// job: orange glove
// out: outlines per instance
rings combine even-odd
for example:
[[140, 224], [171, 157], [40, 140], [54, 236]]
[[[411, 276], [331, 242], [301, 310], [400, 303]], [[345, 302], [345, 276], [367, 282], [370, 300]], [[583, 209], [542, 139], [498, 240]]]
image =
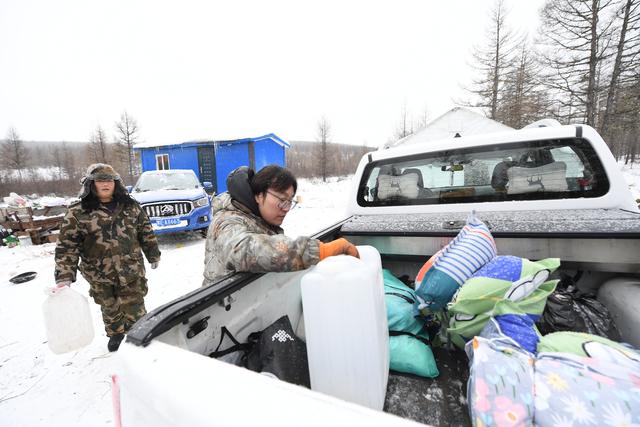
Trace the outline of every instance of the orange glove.
[[359, 254], [356, 247], [350, 242], [343, 238], [339, 238], [328, 243], [324, 243], [320, 242], [320, 261], [328, 257], [343, 254], [353, 256], [359, 258]]

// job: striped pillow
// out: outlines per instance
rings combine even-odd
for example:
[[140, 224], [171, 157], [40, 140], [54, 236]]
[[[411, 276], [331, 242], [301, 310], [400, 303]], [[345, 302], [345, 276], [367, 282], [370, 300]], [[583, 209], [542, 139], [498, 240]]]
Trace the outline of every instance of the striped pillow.
[[427, 261], [416, 277], [416, 292], [420, 300], [419, 309], [428, 312], [435, 312], [445, 307], [451, 300], [458, 288], [478, 270], [494, 258], [497, 254], [495, 242], [487, 226], [472, 212], [467, 219], [467, 223], [455, 238], [440, 251]]

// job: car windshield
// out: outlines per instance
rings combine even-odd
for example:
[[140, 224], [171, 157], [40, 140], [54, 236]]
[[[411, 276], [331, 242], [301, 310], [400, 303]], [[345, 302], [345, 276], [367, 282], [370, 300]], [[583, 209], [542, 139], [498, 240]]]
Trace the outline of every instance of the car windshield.
[[133, 190], [139, 192], [163, 190], [178, 190], [191, 189], [200, 187], [200, 184], [194, 174], [190, 172], [172, 172], [170, 173], [165, 172], [161, 173], [142, 174]]
[[586, 140], [576, 139], [525, 142], [506, 145], [487, 146], [422, 154], [408, 158], [384, 160], [370, 164], [365, 171], [357, 200], [361, 206], [381, 206], [456, 203], [466, 203], [517, 200], [533, 200], [590, 197], [597, 197], [607, 193], [609, 185], [604, 169], [590, 144]]

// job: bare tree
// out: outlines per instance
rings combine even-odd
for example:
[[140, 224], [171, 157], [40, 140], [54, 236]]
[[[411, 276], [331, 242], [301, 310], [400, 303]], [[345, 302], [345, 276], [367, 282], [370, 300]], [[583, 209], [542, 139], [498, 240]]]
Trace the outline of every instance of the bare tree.
[[69, 180], [75, 180], [77, 174], [75, 168], [75, 159], [73, 153], [64, 140], [61, 144], [57, 143], [50, 148], [51, 159], [53, 166], [55, 166], [57, 170], [58, 180], [68, 179]]
[[527, 44], [522, 43], [518, 60], [514, 62], [512, 67], [505, 75], [505, 82], [501, 94], [502, 102], [498, 105], [497, 115], [502, 123], [514, 128], [521, 128], [526, 125], [547, 116], [548, 112], [549, 101], [539, 80], [539, 65], [535, 60]]
[[133, 176], [135, 173], [135, 157], [133, 148], [138, 139], [139, 128], [136, 120], [125, 111], [121, 115], [119, 122], [116, 122], [117, 136], [118, 141], [125, 153], [128, 167], [129, 183], [131, 181]]
[[409, 117], [409, 113], [407, 108], [407, 104], [405, 101], [402, 106], [400, 122], [397, 128], [394, 137], [398, 140], [410, 135], [414, 133], [413, 124], [413, 120]]
[[614, 109], [616, 113], [611, 118], [607, 130], [606, 140], [610, 145], [614, 156], [618, 159], [624, 157], [626, 162], [633, 162], [640, 151], [640, 73], [637, 73], [636, 81], [620, 86], [617, 91]]
[[7, 133], [7, 138], [3, 143], [1, 152], [3, 165], [9, 169], [13, 169], [17, 170], [21, 182], [23, 178], [23, 169], [25, 169], [27, 160], [25, 146], [24, 148], [24, 143], [20, 138], [18, 133], [14, 127], [10, 127]]
[[66, 142], [62, 142], [61, 152], [62, 164], [62, 168], [68, 179], [75, 180], [78, 175], [76, 165], [76, 160], [75, 156], [73, 152], [69, 147]]
[[324, 183], [328, 175], [327, 166], [327, 143], [329, 142], [330, 134], [331, 127], [329, 122], [325, 116], [322, 116], [318, 123], [317, 132], [317, 141], [321, 143], [320, 150], [320, 171]]
[[558, 117], [567, 121], [580, 120], [591, 126], [596, 126], [597, 121], [598, 99], [600, 88], [598, 84], [598, 74], [604, 61], [610, 56], [610, 47], [612, 32], [612, 19], [607, 13], [613, 0], [548, 0], [541, 12], [540, 45], [540, 57], [545, 69], [544, 81], [558, 105], [557, 112]]
[[463, 103], [464, 105], [474, 107], [482, 107], [489, 118], [495, 120], [499, 119], [498, 115], [499, 105], [502, 100], [501, 91], [505, 79], [505, 75], [512, 65], [517, 41], [513, 32], [508, 29], [506, 23], [507, 12], [504, 5], [503, 0], [496, 0], [490, 15], [490, 26], [487, 31], [487, 38], [484, 46], [476, 46], [472, 54], [474, 62], [472, 66], [476, 69], [478, 76], [473, 82], [472, 87], [467, 90], [477, 96], [478, 100], [474, 102]]
[[426, 127], [429, 121], [430, 117], [429, 110], [426, 104], [422, 112], [417, 118], [415, 121], [415, 128], [419, 130], [420, 129]]
[[[318, 148], [319, 144], [315, 141], [291, 141], [291, 147], [286, 150], [286, 166], [293, 172], [296, 177], [300, 177], [311, 178], [319, 176], [318, 157]], [[346, 144], [331, 143], [327, 145], [327, 157], [330, 159], [328, 171], [328, 176], [337, 176], [353, 174], [362, 156], [366, 153], [375, 149], [364, 145], [359, 146]]]
[[639, 64], [640, 52], [640, 0], [625, 0], [616, 14], [618, 25], [614, 28], [618, 35], [618, 42], [616, 48], [616, 52], [607, 93], [606, 105], [602, 114], [602, 119], [600, 125], [600, 133], [607, 138], [611, 118], [615, 113], [615, 104], [617, 92], [619, 91], [619, 84], [627, 83], [625, 77], [630, 74], [630, 79], [634, 78], [633, 74], [637, 72]]
[[64, 178], [64, 162], [62, 149], [58, 145], [54, 145], [54, 146], [50, 148], [50, 151], [52, 163], [56, 170], [57, 179], [60, 180]]
[[89, 153], [91, 160], [97, 163], [109, 163], [109, 152], [107, 142], [107, 137], [102, 127], [98, 125], [94, 133], [91, 137], [89, 143]]

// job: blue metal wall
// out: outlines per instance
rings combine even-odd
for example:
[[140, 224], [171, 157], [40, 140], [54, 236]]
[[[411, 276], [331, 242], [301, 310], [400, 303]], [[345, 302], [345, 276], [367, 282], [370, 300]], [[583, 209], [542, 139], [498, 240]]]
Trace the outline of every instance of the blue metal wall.
[[255, 152], [255, 170], [258, 171], [263, 167], [270, 164], [276, 164], [281, 166], [285, 166], [285, 148], [278, 144], [270, 140], [265, 140], [255, 143], [254, 154]]
[[[169, 163], [170, 169], [192, 169], [200, 180], [197, 147], [209, 144], [186, 143], [181, 145], [140, 149], [142, 167], [142, 171], [156, 170], [156, 154], [169, 154]], [[226, 179], [231, 171], [240, 166], [249, 166], [249, 143], [252, 139], [246, 139], [233, 142], [215, 143], [217, 193], [227, 192]], [[255, 171], [259, 170], [266, 165], [275, 164], [285, 166], [285, 148], [273, 140], [271, 134], [258, 138], [254, 144]]]
[[169, 154], [169, 163], [170, 169], [193, 169], [197, 176], [199, 174], [197, 148], [195, 147], [157, 147], [155, 148], [141, 149], [142, 171], [156, 170], [156, 155], [161, 154]]
[[216, 164], [217, 184], [218, 194], [227, 191], [226, 182], [226, 178], [231, 171], [240, 166], [248, 166], [249, 162], [248, 143], [244, 142], [239, 143], [222, 143], [217, 146], [216, 153]]

